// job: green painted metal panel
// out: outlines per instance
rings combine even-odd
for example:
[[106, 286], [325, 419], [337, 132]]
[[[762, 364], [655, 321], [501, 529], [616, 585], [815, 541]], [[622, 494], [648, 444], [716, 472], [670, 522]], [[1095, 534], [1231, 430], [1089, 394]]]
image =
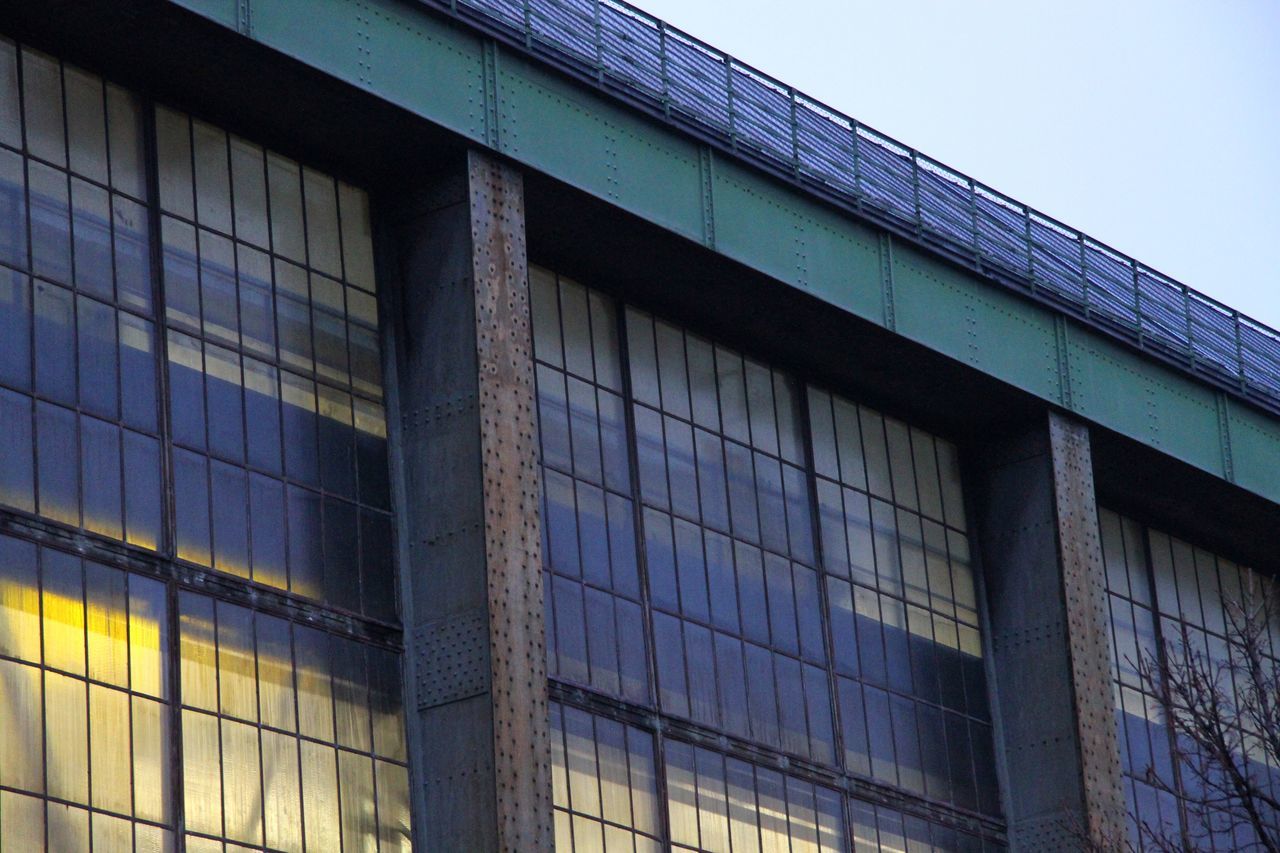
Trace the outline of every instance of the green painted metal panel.
[[[1055, 330], [1056, 314], [895, 240], [893, 262], [882, 269], [878, 232], [750, 168], [709, 154], [707, 147], [543, 67], [400, 0], [253, 0], [248, 20], [252, 38], [481, 144], [491, 144], [514, 159], [688, 238], [704, 242], [725, 255], [865, 319], [890, 326], [903, 335], [1102, 425], [1178, 458], [1276, 501], [1280, 494], [1280, 421], [1234, 402], [1223, 417], [1212, 388], [1069, 321], [1069, 338]], [[234, 29], [245, 24], [230, 0], [170, 0]]]
[[364, 75], [363, 41], [361, 20], [364, 11], [355, 0], [271, 0], [271, 2], [256, 2], [251, 5], [251, 32], [254, 38], [343, 80], [363, 87], [367, 85]]
[[798, 198], [795, 193], [739, 165], [716, 158], [712, 188], [715, 246], [718, 251], [861, 317], [881, 324], [883, 318], [878, 237], [874, 231], [821, 205]]
[[484, 139], [485, 120], [483, 40], [454, 27], [448, 27], [421, 10], [400, 2], [376, 0], [359, 4], [366, 10], [362, 23], [362, 32], [367, 32], [365, 58], [367, 89], [419, 115], [430, 116], [434, 122], [475, 140]]
[[1227, 477], [1227, 467], [1223, 455], [1215, 390], [1145, 359], [1117, 344], [1073, 326], [1068, 350], [1072, 407], [1080, 415], [1220, 477]]
[[498, 56], [499, 149], [510, 156], [690, 239], [702, 239], [702, 191], [698, 146], [691, 141], [669, 133], [632, 113], [593, 95], [521, 57], [505, 52]]
[[254, 0], [250, 14], [252, 37], [261, 43], [477, 141], [484, 140], [484, 89], [481, 39], [445, 23], [416, 7], [384, 0]]
[[911, 247], [895, 242], [891, 271], [895, 330], [899, 333], [1031, 393], [1057, 403], [1062, 397], [1059, 379], [1057, 340], [1052, 312], [990, 286]]
[[1226, 419], [1234, 478], [1237, 485], [1280, 503], [1280, 421], [1232, 401], [1227, 401]]

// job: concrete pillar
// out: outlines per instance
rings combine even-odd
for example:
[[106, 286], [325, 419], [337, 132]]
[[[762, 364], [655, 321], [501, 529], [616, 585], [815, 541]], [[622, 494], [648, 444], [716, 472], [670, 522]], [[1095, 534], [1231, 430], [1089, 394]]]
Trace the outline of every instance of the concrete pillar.
[[472, 152], [395, 214], [388, 246], [400, 287], [396, 315], [400, 472], [401, 597], [406, 631], [406, 710], [414, 775], [414, 837], [424, 850], [513, 851], [551, 850], [553, 839], [538, 500], [539, 484], [522, 178], [517, 171], [486, 154]]
[[1096, 840], [1125, 838], [1125, 812], [1109, 663], [1107, 600], [1087, 425], [1051, 412], [1046, 420], [990, 445], [978, 477], [980, 532], [1006, 775], [1006, 805], [1011, 846], [1016, 851], [1085, 849], [1086, 835]]

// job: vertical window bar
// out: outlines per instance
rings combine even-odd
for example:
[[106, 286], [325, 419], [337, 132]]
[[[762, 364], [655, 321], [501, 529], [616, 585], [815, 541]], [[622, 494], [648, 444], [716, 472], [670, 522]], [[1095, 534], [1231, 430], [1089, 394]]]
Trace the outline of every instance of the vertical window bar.
[[[633, 393], [626, 305], [616, 300], [612, 300], [615, 306], [616, 333], [618, 342], [625, 431], [636, 560], [643, 620], [643, 635], [640, 639], [645, 649], [645, 665], [650, 701], [653, 707], [660, 707], [660, 697], [656, 669], [656, 658], [653, 634], [653, 616], [647, 554], [647, 544], [643, 521], [643, 502], [641, 497], [637, 439], [634, 411], [636, 403]], [[654, 782], [657, 798], [658, 830], [662, 839], [671, 839], [670, 829], [664, 736], [660, 730], [654, 733]]]
[[[809, 384], [796, 381], [798, 419], [797, 428], [800, 432], [805, 470], [805, 481], [810, 509], [810, 525], [821, 612], [828, 697], [832, 727], [833, 764], [847, 771], [843, 719], [844, 713], [840, 706], [834, 634], [832, 629], [831, 608], [817, 488], [817, 478], [811, 420], [812, 403]], [[841, 797], [841, 821], [849, 839], [848, 797]]]

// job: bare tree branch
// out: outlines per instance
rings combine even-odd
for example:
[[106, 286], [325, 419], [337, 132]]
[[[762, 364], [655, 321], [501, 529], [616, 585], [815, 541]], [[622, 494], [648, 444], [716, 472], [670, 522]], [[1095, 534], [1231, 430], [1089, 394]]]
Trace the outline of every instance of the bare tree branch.
[[1157, 699], [1160, 718], [1155, 721], [1168, 732], [1169, 768], [1154, 760], [1150, 766], [1130, 771], [1156, 792], [1175, 798], [1181, 809], [1178, 823], [1172, 826], [1140, 822], [1136, 838], [1099, 838], [1086, 831], [1076, 833], [1084, 850], [1094, 853], [1179, 853], [1215, 849], [1280, 853], [1280, 690], [1280, 596], [1274, 586], [1245, 571], [1238, 596], [1223, 600], [1225, 640], [1178, 621], [1175, 635], [1153, 650], [1139, 650], [1137, 661], [1125, 660], [1137, 672], [1142, 691]]

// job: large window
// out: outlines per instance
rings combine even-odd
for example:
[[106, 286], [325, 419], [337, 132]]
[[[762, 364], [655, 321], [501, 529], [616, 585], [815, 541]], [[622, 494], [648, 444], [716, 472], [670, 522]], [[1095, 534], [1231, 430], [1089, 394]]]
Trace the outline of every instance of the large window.
[[0, 39], [0, 512], [8, 534], [0, 536], [0, 850], [408, 850], [409, 793], [396, 642], [390, 507], [368, 201], [362, 191], [189, 116], [154, 104], [45, 54]]
[[556, 705], [552, 715], [558, 850], [649, 850], [661, 844], [696, 851], [1000, 850], [1001, 826], [975, 589], [955, 449], [949, 443], [594, 291], [535, 267], [531, 274], [544, 490], [543, 520], [549, 668]]
[[[1219, 850], [1264, 849], [1246, 816], [1241, 815], [1240, 801], [1212, 784], [1219, 762], [1201, 762], [1194, 744], [1170, 725], [1161, 679], [1162, 667], [1176, 667], [1198, 654], [1218, 676], [1215, 684], [1227, 699], [1219, 713], [1209, 715], [1224, 723], [1225, 741], [1235, 753], [1231, 760], [1261, 795], [1255, 802], [1265, 823], [1274, 826], [1277, 812], [1273, 804], [1280, 787], [1280, 768], [1268, 765], [1258, 718], [1234, 710], [1252, 705], [1244, 693], [1260, 683], [1222, 666], [1242, 661], [1241, 634], [1232, 627], [1232, 607], [1261, 594], [1263, 582], [1247, 568], [1109, 510], [1101, 510], [1100, 518], [1110, 606], [1113, 685], [1131, 842], [1140, 850], [1181, 848], [1184, 840], [1190, 849]], [[1275, 672], [1274, 658], [1280, 647], [1280, 626], [1270, 625], [1270, 637], [1263, 640], [1264, 671]]]

